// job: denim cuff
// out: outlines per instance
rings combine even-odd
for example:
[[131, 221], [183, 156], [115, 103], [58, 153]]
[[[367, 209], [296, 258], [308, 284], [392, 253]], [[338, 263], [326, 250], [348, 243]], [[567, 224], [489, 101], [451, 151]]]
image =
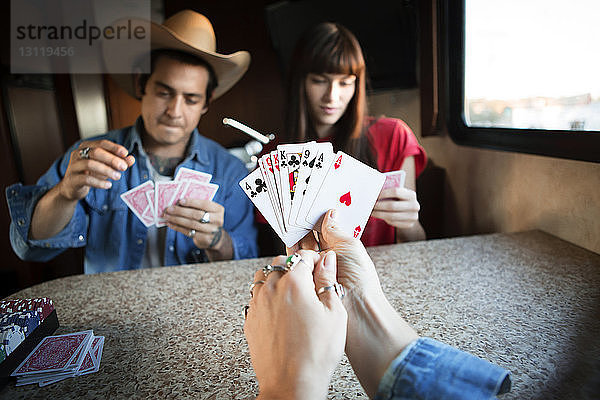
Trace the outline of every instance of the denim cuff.
[[404, 349], [402, 353], [390, 364], [381, 381], [375, 399], [379, 400], [388, 399], [412, 399], [421, 398], [434, 399], [438, 398], [451, 399], [489, 399], [510, 390], [510, 376], [509, 371], [487, 361], [430, 338], [419, 338]]
[[29, 233], [33, 214], [38, 201], [49, 191], [51, 187], [45, 186], [23, 186], [20, 182], [6, 188], [6, 196], [12, 223], [11, 224], [11, 242], [16, 252], [19, 253], [25, 252], [31, 248], [50, 249], [59, 249], [63, 250], [70, 247], [80, 247], [85, 245], [87, 241], [86, 234], [87, 218], [80, 204], [77, 205], [75, 212], [71, 220], [61, 232], [51, 238], [40, 240], [33, 240], [29, 238]]

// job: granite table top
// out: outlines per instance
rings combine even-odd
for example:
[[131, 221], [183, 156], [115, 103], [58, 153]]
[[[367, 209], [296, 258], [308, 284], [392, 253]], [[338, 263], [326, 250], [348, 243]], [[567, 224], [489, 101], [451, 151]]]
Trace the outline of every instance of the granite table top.
[[[432, 337], [475, 354], [510, 370], [514, 388], [501, 399], [593, 398], [600, 388], [600, 256], [543, 232], [480, 235], [369, 248], [385, 292], [393, 305], [415, 328], [420, 335]], [[12, 399], [151, 398], [242, 399], [253, 398], [258, 390], [243, 332], [242, 308], [249, 299], [248, 284], [255, 270], [269, 262], [271, 258], [264, 258], [69, 277], [43, 283], [14, 294], [10, 298], [51, 297], [54, 301], [60, 323], [58, 334], [90, 329], [106, 338], [99, 372], [66, 380], [43, 388], [32, 385], [17, 388], [12, 382], [0, 392], [0, 398]], [[334, 375], [328, 397], [332, 399], [355, 399], [366, 398], [345, 356]]]

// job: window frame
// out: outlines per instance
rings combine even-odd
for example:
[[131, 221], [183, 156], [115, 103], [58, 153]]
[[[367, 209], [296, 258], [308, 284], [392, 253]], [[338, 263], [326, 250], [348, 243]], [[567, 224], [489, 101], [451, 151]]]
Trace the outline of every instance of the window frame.
[[441, 0], [440, 15], [443, 76], [445, 84], [444, 97], [445, 121], [448, 132], [452, 140], [459, 145], [548, 156], [560, 158], [594, 162], [600, 162], [600, 131], [581, 131], [477, 127], [470, 127], [466, 125], [464, 113], [465, 31], [465, 0]]

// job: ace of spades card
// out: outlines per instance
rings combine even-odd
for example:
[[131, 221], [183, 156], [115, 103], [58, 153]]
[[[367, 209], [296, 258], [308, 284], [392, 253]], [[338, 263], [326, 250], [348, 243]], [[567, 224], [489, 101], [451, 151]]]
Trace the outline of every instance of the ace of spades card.
[[331, 165], [310, 209], [306, 215], [306, 221], [310, 225], [315, 226], [321, 216], [331, 209], [336, 209], [336, 219], [343, 230], [357, 238], [361, 237], [371, 212], [385, 181], [385, 175], [342, 152], [337, 152], [335, 156], [335, 160]]

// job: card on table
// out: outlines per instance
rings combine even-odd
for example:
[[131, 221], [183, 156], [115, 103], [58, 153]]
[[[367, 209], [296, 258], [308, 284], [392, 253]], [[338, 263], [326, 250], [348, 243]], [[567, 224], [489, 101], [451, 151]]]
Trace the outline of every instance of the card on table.
[[44, 338], [15, 370], [10, 376], [21, 376], [35, 374], [54, 372], [63, 372], [72, 371], [77, 368], [77, 363], [83, 360], [85, 353], [80, 350], [88, 346], [93, 336], [93, 332], [90, 330], [71, 334], [51, 336]]
[[100, 364], [104, 342], [104, 336], [94, 336], [90, 347], [85, 357], [78, 370], [68, 375], [60, 375], [49, 378], [45, 378], [27, 381], [19, 381], [23, 384], [28, 384], [25, 382], [34, 383], [39, 383], [40, 387], [46, 386], [50, 384], [58, 382], [65, 379], [82, 375], [85, 375], [98, 372]]
[[[13, 373], [17, 378], [16, 386], [22, 386], [36, 383], [41, 387], [70, 378], [82, 375], [93, 373], [99, 370], [104, 342], [104, 336], [94, 336], [92, 330], [70, 334], [45, 338], [49, 340], [56, 338], [63, 340], [67, 340], [75, 336], [80, 337], [85, 334], [85, 340], [80, 345], [76, 353], [66, 367], [59, 370], [50, 371], [41, 369], [37, 372], [29, 373], [17, 373], [18, 369]], [[72, 350], [64, 350], [67, 348], [54, 347], [48, 359], [61, 360], [67, 358]], [[38, 347], [28, 356], [38, 364], [42, 356]]]

